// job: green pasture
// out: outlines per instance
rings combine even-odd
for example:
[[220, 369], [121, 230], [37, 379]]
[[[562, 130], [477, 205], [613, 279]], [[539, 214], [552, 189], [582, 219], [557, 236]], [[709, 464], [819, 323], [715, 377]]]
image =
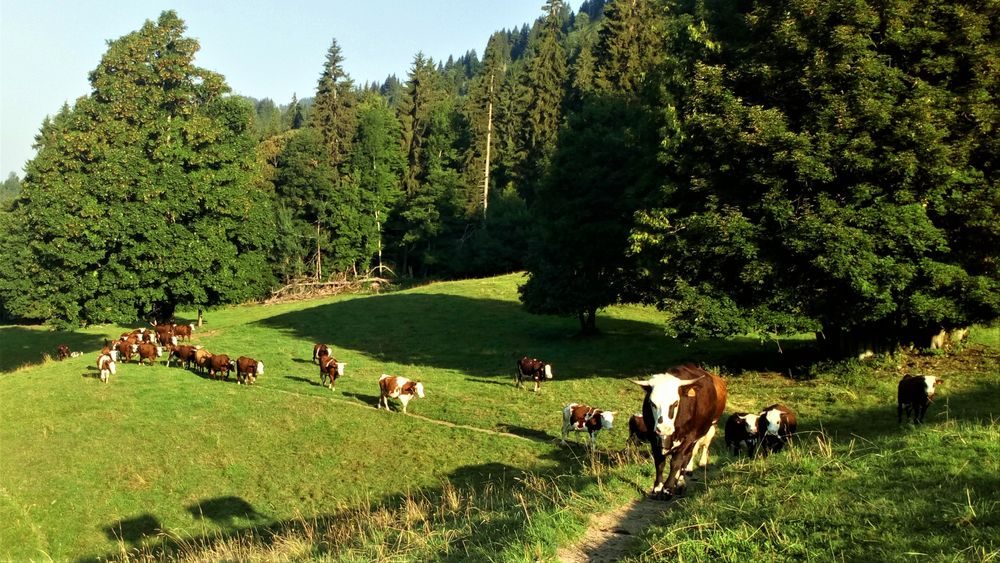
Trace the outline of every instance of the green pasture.
[[[600, 316], [601, 337], [577, 338], [575, 319], [526, 315], [516, 301], [519, 274], [495, 278], [436, 284], [394, 293], [340, 297], [270, 306], [256, 305], [209, 311], [193, 340], [214, 352], [261, 359], [267, 367], [254, 388], [213, 381], [178, 367], [122, 365], [106, 386], [97, 379], [94, 360], [104, 338], [116, 336], [128, 327], [94, 327], [70, 333], [20, 326], [0, 327], [0, 543], [0, 559], [77, 560], [112, 557], [155, 558], [170, 554], [199, 559], [446, 560], [551, 560], [557, 547], [582, 534], [589, 515], [641, 497], [652, 481], [652, 464], [625, 446], [627, 416], [639, 409], [641, 394], [629, 381], [683, 361], [696, 361], [723, 372], [731, 389], [728, 411], [759, 409], [779, 400], [799, 411], [802, 436], [794, 448], [764, 461], [732, 458], [717, 439], [712, 468], [638, 540], [636, 559], [830, 559], [987, 558], [998, 554], [1000, 371], [997, 358], [998, 329], [977, 329], [965, 352], [938, 356], [900, 356], [870, 365], [839, 364], [807, 371], [794, 358], [808, 345], [807, 338], [777, 344], [751, 337], [682, 344], [663, 336], [664, 314], [642, 307], [614, 307]], [[562, 407], [571, 400], [619, 411], [619, 426], [599, 438], [597, 456], [557, 445]], [[895, 382], [906, 370], [939, 375], [948, 380], [922, 428], [895, 424]], [[374, 409], [382, 372], [423, 381], [428, 396], [410, 403], [410, 416]], [[524, 354], [553, 363], [556, 377], [537, 394], [512, 386], [514, 361]], [[329, 343], [348, 369], [334, 391], [322, 387], [310, 354], [314, 342]], [[85, 354], [63, 362], [42, 358], [62, 342]]]

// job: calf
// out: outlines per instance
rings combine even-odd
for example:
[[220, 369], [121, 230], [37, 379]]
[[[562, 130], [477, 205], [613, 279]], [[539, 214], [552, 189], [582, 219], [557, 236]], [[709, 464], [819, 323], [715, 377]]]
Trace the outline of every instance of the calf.
[[235, 363], [238, 384], [245, 384], [249, 385], [255, 383], [257, 376], [264, 374], [264, 363], [245, 356], [241, 356]]
[[65, 344], [61, 344], [57, 346], [57, 360], [61, 361], [71, 356], [71, 351], [69, 347]]
[[734, 455], [739, 455], [742, 449], [746, 449], [747, 454], [752, 454], [755, 450], [757, 443], [757, 425], [758, 415], [740, 412], [731, 415], [728, 419], [725, 426], [725, 441], [727, 449], [731, 449]]
[[330, 356], [323, 356], [321, 360], [320, 369], [321, 385], [328, 386], [331, 390], [335, 390], [335, 383], [337, 378], [343, 376], [346, 363], [338, 363], [336, 359]]
[[217, 354], [211, 356], [207, 361], [208, 373], [209, 377], [215, 379], [217, 373], [221, 374], [220, 378], [228, 379], [229, 374], [232, 364], [227, 354]]
[[796, 431], [797, 421], [795, 413], [787, 407], [781, 404], [775, 404], [760, 412], [757, 419], [757, 426], [758, 448], [765, 454], [780, 451]]
[[629, 423], [629, 442], [638, 445], [649, 441], [652, 435], [649, 431], [645, 424], [645, 422], [641, 413], [637, 413], [630, 418]]
[[571, 403], [563, 409], [563, 423], [561, 444], [567, 445], [566, 438], [571, 430], [579, 432], [587, 431], [589, 435], [589, 447], [592, 451], [596, 443], [596, 436], [601, 429], [609, 430], [613, 428], [614, 413], [575, 403]]
[[537, 392], [540, 388], [540, 384], [543, 379], [552, 379], [553, 377], [551, 365], [536, 359], [524, 357], [516, 362], [515, 383], [518, 388], [522, 388], [522, 381], [526, 379], [530, 379], [534, 381], [534, 391]]
[[97, 364], [100, 371], [100, 378], [102, 382], [107, 383], [110, 375], [116, 375], [116, 364], [110, 353], [108, 354], [101, 354], [97, 360]]
[[934, 376], [917, 376], [906, 374], [898, 384], [897, 393], [898, 406], [897, 407], [898, 423], [902, 423], [904, 410], [908, 419], [912, 411], [914, 425], [922, 423], [928, 406], [932, 403], [936, 391], [934, 386], [943, 384], [943, 380]]
[[170, 352], [166, 361], [166, 366], [169, 367], [172, 360], [176, 359], [180, 365], [182, 362], [187, 369], [194, 360], [195, 354], [199, 348], [189, 345], [180, 345], [171, 347]]
[[191, 337], [194, 330], [194, 324], [180, 325], [173, 324], [173, 335], [179, 340], [183, 339], [189, 341], [191, 340]]
[[149, 360], [149, 365], [152, 365], [155, 359], [161, 357], [164, 349], [160, 346], [150, 343], [142, 343], [138, 345], [137, 351], [139, 356], [139, 363], [142, 364], [145, 360]]
[[207, 349], [200, 348], [195, 351], [193, 358], [193, 361], [197, 370], [203, 373], [208, 366], [208, 361], [211, 359], [212, 355]]
[[408, 402], [415, 397], [424, 398], [424, 389], [422, 383], [412, 381], [404, 377], [394, 376], [384, 374], [379, 378], [380, 396], [377, 408], [381, 408], [384, 404], [386, 410], [389, 410], [389, 398], [398, 398], [402, 405], [402, 410], [405, 415]]
[[313, 362], [317, 363], [321, 365], [324, 361], [323, 356], [331, 356], [331, 351], [330, 347], [324, 344], [320, 343], [315, 343], [313, 351]]

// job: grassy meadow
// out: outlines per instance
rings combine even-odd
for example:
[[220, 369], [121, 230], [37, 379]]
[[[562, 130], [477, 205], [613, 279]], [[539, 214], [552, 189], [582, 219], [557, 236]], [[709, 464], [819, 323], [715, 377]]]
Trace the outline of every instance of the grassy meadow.
[[[640, 408], [641, 392], [628, 381], [683, 361], [697, 361], [723, 373], [730, 388], [728, 412], [759, 409], [780, 400], [800, 413], [800, 439], [789, 450], [766, 459], [733, 458], [717, 437], [712, 466], [638, 538], [633, 560], [986, 560], [1000, 556], [1000, 329], [977, 328], [964, 350], [951, 354], [899, 356], [864, 365], [836, 364], [805, 371], [795, 359], [808, 343], [805, 339], [776, 344], [751, 337], [711, 340], [684, 346], [663, 335], [664, 314], [643, 307], [615, 307], [599, 315], [600, 338], [577, 338], [575, 319], [533, 316], [522, 313], [516, 297], [520, 274], [495, 278], [439, 283], [400, 292], [210, 310], [193, 342], [233, 358], [247, 354], [266, 363], [255, 387], [212, 381], [178, 367], [121, 365], [109, 384], [100, 384], [94, 360], [104, 338], [117, 336], [127, 327], [103, 326], [68, 333], [21, 326], [0, 327], [0, 544], [0, 560], [184, 559], [206, 560], [550, 560], [585, 531], [589, 516], [640, 498], [652, 483], [652, 465], [642, 455], [626, 448], [627, 417]], [[619, 412], [618, 427], [599, 437], [597, 455], [557, 445], [562, 407], [572, 400]], [[895, 383], [906, 371], [937, 375], [947, 379], [922, 428], [895, 423]], [[410, 402], [410, 416], [375, 409], [382, 372], [423, 381], [427, 397]], [[523, 354], [551, 361], [556, 377], [537, 394], [512, 386], [514, 361]], [[318, 368], [310, 361], [313, 342], [329, 343], [348, 368], [334, 392], [319, 385]], [[61, 342], [85, 354], [60, 363], [46, 358]]]

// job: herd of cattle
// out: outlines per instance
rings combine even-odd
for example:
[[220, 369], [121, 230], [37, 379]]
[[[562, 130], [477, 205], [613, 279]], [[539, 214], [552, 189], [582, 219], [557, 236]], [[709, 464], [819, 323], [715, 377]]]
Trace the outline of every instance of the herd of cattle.
[[[632, 381], [645, 392], [641, 411], [629, 419], [629, 441], [636, 444], [647, 442], [650, 446], [656, 473], [651, 495], [657, 498], [668, 498], [684, 489], [686, 476], [691, 476], [700, 449], [699, 467], [707, 467], [709, 446], [717, 431], [717, 424], [726, 407], [727, 387], [721, 377], [693, 364], [674, 367], [641, 381]], [[228, 379], [230, 371], [236, 371], [237, 383], [251, 385], [264, 373], [264, 363], [243, 355], [234, 361], [227, 354], [213, 354], [199, 346], [178, 344], [182, 339], [190, 341], [194, 326], [170, 324], [155, 325], [153, 330], [141, 328], [122, 334], [116, 342], [107, 342], [96, 361], [103, 382], [116, 373], [116, 363], [137, 357], [139, 364], [162, 357], [166, 349], [168, 366], [175, 360], [212, 378]], [[796, 413], [779, 402], [756, 413], [738, 412], [730, 415], [725, 426], [725, 444], [735, 455], [779, 452], [794, 435], [797, 427]], [[943, 380], [934, 376], [906, 376], [897, 384], [897, 422], [912, 415], [914, 424], [922, 423], [927, 409]], [[588, 432], [589, 446], [593, 450], [598, 432], [614, 428], [614, 412], [570, 402], [564, 409], [561, 441], [564, 445], [569, 432]], [[404, 413], [410, 400], [425, 396], [423, 384], [404, 377], [382, 375], [379, 380], [380, 395], [377, 407], [389, 409], [389, 399], [399, 399]], [[313, 347], [313, 362], [320, 366], [320, 384], [334, 390], [337, 379], [344, 375], [346, 364], [335, 359], [329, 345], [318, 343]], [[519, 389], [525, 380], [532, 380], [537, 393], [542, 381], [553, 379], [552, 365], [537, 359], [525, 357], [517, 361], [514, 382]], [[66, 345], [59, 345], [57, 352], [60, 360], [74, 355]], [[664, 474], [668, 458], [670, 463], [666, 478]]]

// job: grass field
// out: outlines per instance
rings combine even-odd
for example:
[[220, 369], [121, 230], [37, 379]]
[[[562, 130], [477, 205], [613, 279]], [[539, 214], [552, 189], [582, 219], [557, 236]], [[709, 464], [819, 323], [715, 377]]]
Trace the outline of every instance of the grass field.
[[[627, 415], [638, 410], [642, 394], [627, 381], [691, 359], [724, 372], [730, 388], [729, 411], [759, 409], [779, 400], [799, 411], [801, 437], [795, 448], [763, 461], [732, 458], [717, 439], [712, 470], [638, 539], [634, 559], [827, 560], [991, 559], [1000, 556], [1000, 330], [977, 328], [965, 353], [949, 355], [901, 356], [865, 366], [842, 364], [805, 374], [786, 359], [806, 341], [783, 342], [784, 357], [774, 344], [751, 338], [706, 341], [685, 347], [663, 335], [664, 315], [641, 307], [615, 307], [599, 317], [602, 337], [575, 338], [576, 320], [526, 315], [516, 301], [517, 274], [489, 279], [444, 283], [378, 296], [349, 296], [281, 305], [236, 307], [210, 312], [194, 342], [231, 356], [249, 355], [266, 362], [265, 374], [253, 388], [213, 381], [176, 367], [123, 365], [107, 386], [95, 379], [94, 359], [104, 338], [119, 335], [126, 327], [95, 327], [68, 334], [31, 327], [0, 327], [0, 507], [0, 558], [18, 560], [182, 557], [195, 559], [448, 560], [545, 560], [584, 531], [589, 515], [636, 499], [652, 484], [652, 464], [634, 453], [624, 453]], [[600, 437], [596, 457], [552, 443], [559, 433], [561, 407], [572, 400], [619, 411], [619, 427]], [[895, 383], [906, 370], [938, 375], [948, 380], [922, 428], [895, 424]], [[378, 376], [386, 372], [424, 381], [428, 397], [410, 403], [411, 416], [376, 410]], [[537, 394], [512, 386], [514, 360], [521, 355], [537, 356], [553, 363], [556, 377]], [[310, 350], [323, 340], [348, 367], [335, 392], [320, 386]], [[85, 355], [62, 362], [42, 359], [62, 342]]]

